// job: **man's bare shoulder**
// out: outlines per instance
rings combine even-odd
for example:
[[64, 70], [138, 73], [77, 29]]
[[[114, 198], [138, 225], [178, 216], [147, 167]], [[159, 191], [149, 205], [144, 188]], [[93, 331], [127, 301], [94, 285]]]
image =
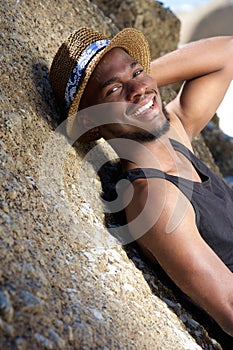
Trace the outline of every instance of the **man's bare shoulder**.
[[170, 121], [171, 133], [173, 133], [172, 138], [183, 143], [183, 144], [191, 150], [192, 150], [191, 142], [193, 138], [192, 135], [192, 131], [191, 126], [189, 129], [189, 124], [187, 123], [187, 119], [185, 115], [183, 115], [182, 110], [179, 109], [179, 103], [178, 98], [176, 98], [173, 100], [165, 107], [168, 117]]
[[[141, 221], [150, 222], [151, 227], [155, 231], [161, 232], [170, 231], [179, 225], [182, 221], [184, 217], [184, 213], [188, 212], [192, 218], [192, 222], [196, 221], [194, 217], [195, 216], [194, 211], [190, 203], [184, 194], [172, 183], [165, 179], [157, 178], [150, 179], [138, 179], [133, 182], [133, 187], [134, 191], [132, 199], [126, 209], [126, 213], [129, 221], [134, 220], [137, 216], [141, 215]], [[125, 197], [126, 199], [127, 194], [126, 192]]]

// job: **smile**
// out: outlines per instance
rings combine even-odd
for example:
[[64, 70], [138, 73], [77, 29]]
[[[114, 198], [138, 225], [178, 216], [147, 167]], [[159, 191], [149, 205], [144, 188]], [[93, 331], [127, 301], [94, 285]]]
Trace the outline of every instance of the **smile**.
[[[130, 117], [138, 118], [143, 115], [146, 115], [147, 112], [149, 112], [155, 108], [154, 102], [154, 98], [153, 97], [150, 101], [143, 105], [137, 108], [135, 108], [135, 104], [133, 109], [131, 104], [131, 107], [127, 109], [129, 110], [126, 112], [126, 114], [129, 118]], [[129, 111], [130, 108], [132, 110], [130, 111]]]
[[136, 112], [134, 112], [132, 116], [135, 116], [136, 117], [145, 111], [150, 109], [153, 105], [153, 101], [152, 100], [148, 102], [148, 103], [136, 110]]

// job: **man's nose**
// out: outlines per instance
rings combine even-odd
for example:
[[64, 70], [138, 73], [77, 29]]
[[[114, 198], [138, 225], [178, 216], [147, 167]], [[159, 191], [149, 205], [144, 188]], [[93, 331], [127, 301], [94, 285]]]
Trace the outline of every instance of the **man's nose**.
[[126, 97], [128, 101], [136, 103], [140, 98], [144, 96], [145, 92], [147, 87], [145, 83], [141, 81], [140, 82], [132, 79], [133, 80], [128, 81], [126, 88]]

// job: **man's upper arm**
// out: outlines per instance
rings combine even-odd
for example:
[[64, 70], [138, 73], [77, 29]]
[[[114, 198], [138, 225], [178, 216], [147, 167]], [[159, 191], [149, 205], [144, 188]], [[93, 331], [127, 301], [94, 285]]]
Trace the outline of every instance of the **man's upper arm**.
[[[149, 206], [152, 210], [147, 210], [144, 214], [144, 222], [152, 222], [154, 218], [154, 211], [161, 205], [160, 215], [156, 214], [157, 218], [153, 225], [148, 232], [137, 239], [143, 250], [148, 250], [155, 258], [170, 277], [175, 282], [179, 288], [196, 302], [212, 316], [226, 332], [233, 335], [233, 275], [231, 272], [204, 241], [198, 231], [195, 222], [195, 214], [193, 208], [190, 203], [186, 198], [174, 185], [163, 180], [154, 179], [155, 191], [154, 206]], [[144, 207], [148, 194], [142, 187], [138, 191], [136, 189], [133, 201], [126, 210], [128, 220], [135, 218], [135, 207], [138, 215], [140, 207]], [[166, 199], [160, 197], [158, 189], [164, 186], [166, 182]]]
[[216, 111], [223, 98], [230, 83], [233, 78], [233, 36], [221, 36], [198, 41], [187, 45], [155, 60], [151, 64], [151, 75], [157, 80], [158, 86], [162, 86], [180, 81], [185, 83], [176, 99], [170, 103], [167, 107], [169, 111], [174, 113], [178, 116], [191, 139], [195, 137], [200, 132]]
[[217, 109], [222, 101], [232, 79], [232, 74], [230, 75], [227, 69], [219, 71], [185, 82], [175, 100], [170, 103], [167, 108], [176, 114], [181, 121], [185, 129], [191, 140], [194, 139], [214, 115]]

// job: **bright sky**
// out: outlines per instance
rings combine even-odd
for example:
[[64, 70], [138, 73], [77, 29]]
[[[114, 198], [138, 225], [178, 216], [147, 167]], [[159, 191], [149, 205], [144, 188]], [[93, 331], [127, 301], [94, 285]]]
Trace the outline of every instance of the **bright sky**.
[[222, 103], [217, 111], [217, 113], [220, 119], [220, 127], [224, 132], [225, 133], [233, 137], [233, 80], [224, 99]]
[[168, 7], [174, 12], [188, 11], [197, 6], [202, 5], [205, 3], [207, 3], [211, 0], [193, 0], [189, 1], [179, 0], [164, 0], [162, 1], [165, 7]]

